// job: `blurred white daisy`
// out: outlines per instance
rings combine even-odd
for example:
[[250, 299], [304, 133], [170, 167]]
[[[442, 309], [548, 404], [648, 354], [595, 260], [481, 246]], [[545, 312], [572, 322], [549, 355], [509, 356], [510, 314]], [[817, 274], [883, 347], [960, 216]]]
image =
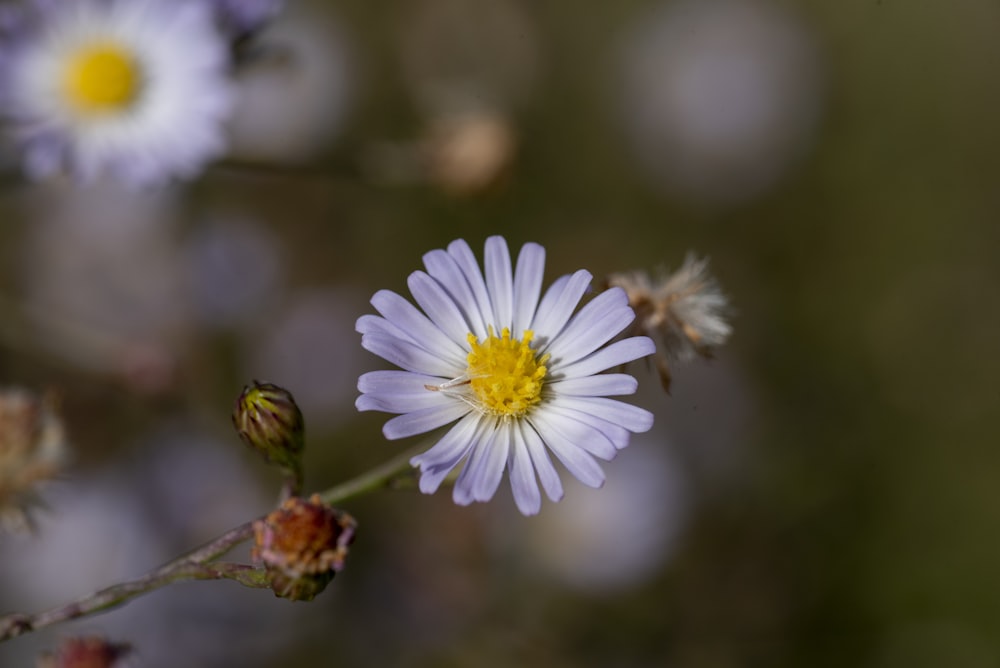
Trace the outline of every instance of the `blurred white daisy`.
[[421, 469], [420, 490], [432, 494], [456, 466], [466, 461], [454, 484], [453, 499], [460, 505], [491, 500], [507, 467], [517, 508], [525, 515], [538, 513], [542, 502], [536, 476], [550, 499], [557, 502], [563, 495], [562, 483], [547, 452], [551, 451], [571, 474], [590, 487], [601, 487], [605, 476], [595, 459], [610, 460], [629, 442], [630, 434], [649, 430], [654, 418], [648, 411], [607, 397], [634, 393], [638, 382], [627, 374], [601, 372], [654, 353], [653, 341], [642, 335], [607, 344], [635, 319], [624, 291], [617, 287], [602, 292], [573, 315], [593, 276], [584, 269], [560, 278], [540, 297], [546, 251], [534, 242], [522, 247], [514, 271], [506, 241], [497, 235], [486, 240], [484, 272], [466, 242], [459, 240], [423, 256], [426, 271], [412, 272], [407, 284], [422, 312], [398, 294], [382, 289], [371, 301], [381, 316], [365, 315], [357, 321], [363, 347], [404, 369], [369, 372], [359, 378], [357, 408], [401, 414], [384, 424], [385, 437], [396, 439], [418, 434], [458, 421], [433, 447], [410, 461]]
[[37, 178], [67, 173], [85, 182], [106, 176], [133, 184], [155, 183], [174, 177], [192, 177], [209, 160], [221, 154], [226, 146], [221, 126], [233, 105], [228, 77], [230, 46], [217, 30], [210, 4], [195, 0], [50, 0], [27, 4], [15, 31], [0, 41], [0, 98], [30, 175]]

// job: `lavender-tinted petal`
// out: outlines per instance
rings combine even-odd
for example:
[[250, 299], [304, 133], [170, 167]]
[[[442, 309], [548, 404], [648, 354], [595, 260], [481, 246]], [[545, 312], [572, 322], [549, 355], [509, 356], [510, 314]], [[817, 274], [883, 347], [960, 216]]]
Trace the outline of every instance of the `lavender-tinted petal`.
[[520, 429], [512, 429], [511, 434], [511, 446], [508, 461], [511, 488], [516, 505], [522, 514], [528, 516], [537, 514], [541, 506], [541, 496], [528, 449]]
[[471, 329], [463, 314], [451, 295], [434, 279], [424, 272], [417, 271], [409, 275], [407, 283], [414, 298], [433, 323], [443, 331], [452, 341], [457, 342], [461, 345], [465, 343], [467, 334]]
[[591, 282], [592, 276], [587, 270], [579, 270], [570, 276], [568, 280], [558, 281], [551, 286], [542, 299], [531, 326], [541, 351], [560, 334]]
[[534, 416], [532, 422], [545, 442], [550, 445], [555, 440], [559, 440], [586, 451], [595, 456], [606, 461], [614, 458], [617, 453], [617, 448], [604, 433], [587, 423], [577, 420], [573, 414], [568, 412], [558, 412], [549, 410]]
[[620, 425], [588, 412], [579, 410], [566, 405], [560, 401], [556, 401], [547, 407], [550, 413], [586, 424], [602, 433], [609, 440], [616, 450], [622, 449], [628, 445], [632, 432]]
[[397, 416], [387, 421], [383, 427], [383, 433], [386, 438], [393, 440], [427, 432], [452, 422], [468, 413], [469, 407], [462, 402], [455, 401], [449, 403]]
[[362, 335], [361, 345], [367, 350], [408, 371], [447, 378], [455, 378], [465, 371], [464, 367], [460, 369], [454, 364], [412, 343], [389, 335], [376, 333]]
[[542, 486], [550, 500], [557, 502], [562, 499], [564, 493], [560, 478], [548, 454], [543, 441], [534, 428], [528, 421], [522, 421], [520, 425], [520, 433]]
[[564, 366], [551, 366], [550, 371], [557, 379], [572, 378], [594, 375], [612, 367], [619, 366], [651, 354], [655, 351], [655, 344], [647, 337], [641, 336], [629, 338], [614, 342], [584, 358]]
[[561, 444], [551, 449], [552, 451], [569, 472], [582, 483], [587, 486], [594, 488], [601, 488], [605, 481], [604, 473], [592, 456], [583, 449], [571, 445]]
[[460, 420], [429, 450], [410, 459], [411, 465], [419, 467], [422, 472], [419, 485], [421, 492], [428, 494], [434, 493], [441, 483], [460, 461], [468, 455], [477, 442], [476, 437], [477, 428], [481, 420], [480, 416], [470, 413]]
[[470, 331], [480, 338], [485, 338], [487, 331], [487, 325], [477, 299], [473, 293], [469, 283], [454, 257], [444, 250], [438, 249], [424, 255], [423, 259], [429, 275], [435, 279], [452, 297], [471, 327]]
[[634, 320], [635, 314], [629, 306], [625, 292], [619, 288], [613, 288], [602, 293], [585, 305], [570, 321], [564, 329], [549, 345], [546, 350], [554, 360], [558, 360], [563, 364], [575, 361], [588, 355], [622, 331]]
[[[498, 324], [491, 322], [493, 315], [493, 308], [482, 272], [468, 244], [462, 240], [457, 240], [449, 244], [447, 251], [454, 259], [464, 276], [475, 299], [479, 311], [485, 324]], [[472, 331], [481, 339], [485, 337], [486, 332]]]
[[[485, 277], [493, 308], [493, 323], [498, 331], [498, 336], [503, 328], [511, 326], [513, 309], [513, 288], [511, 260], [506, 241], [500, 236], [491, 236], [486, 240], [484, 257]], [[517, 338], [520, 333], [512, 332], [513, 337]]]
[[561, 397], [557, 400], [559, 405], [586, 413], [620, 426], [634, 433], [639, 433], [647, 431], [652, 427], [654, 417], [652, 413], [642, 408], [624, 402], [602, 397]]
[[544, 274], [545, 258], [545, 249], [537, 243], [526, 243], [519, 253], [514, 276], [514, 306], [511, 329], [513, 335], [520, 337], [525, 330], [530, 328], [538, 303]]
[[435, 351], [458, 365], [464, 364], [467, 354], [455, 340], [447, 336], [440, 328], [408, 301], [399, 295], [389, 290], [380, 290], [371, 298], [371, 303], [384, 318], [408, 334], [411, 340], [425, 349]]
[[639, 384], [633, 376], [621, 373], [612, 374], [598, 374], [555, 381], [550, 383], [546, 386], [551, 393], [558, 396], [616, 396], [634, 394]]

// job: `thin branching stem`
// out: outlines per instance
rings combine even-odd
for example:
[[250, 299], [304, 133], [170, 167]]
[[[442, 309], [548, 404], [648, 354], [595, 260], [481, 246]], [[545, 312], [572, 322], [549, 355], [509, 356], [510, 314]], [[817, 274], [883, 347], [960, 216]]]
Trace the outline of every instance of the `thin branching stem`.
[[[216, 561], [237, 545], [253, 537], [253, 520], [236, 527], [207, 543], [136, 579], [116, 584], [60, 606], [32, 614], [14, 613], [0, 618], [0, 642], [58, 623], [102, 612], [122, 605], [141, 595], [179, 581], [229, 579], [252, 588], [268, 588], [270, 584], [265, 571], [252, 565]], [[377, 490], [399, 488], [414, 480], [409, 461], [416, 451], [409, 451], [350, 480], [319, 493], [322, 500], [330, 506]]]

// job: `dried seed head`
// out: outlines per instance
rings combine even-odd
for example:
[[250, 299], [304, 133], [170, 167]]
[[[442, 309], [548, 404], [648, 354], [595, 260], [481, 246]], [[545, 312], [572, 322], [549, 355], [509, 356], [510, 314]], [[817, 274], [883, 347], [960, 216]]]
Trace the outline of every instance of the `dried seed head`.
[[356, 524], [353, 518], [324, 504], [317, 494], [308, 499], [297, 497], [289, 498], [276, 510], [254, 524], [255, 541], [252, 555], [255, 562], [262, 563], [269, 574], [275, 595], [293, 600], [310, 600], [321, 592], [338, 571], [342, 570], [350, 545], [354, 538]]
[[729, 310], [728, 302], [715, 280], [708, 272], [708, 261], [688, 254], [682, 267], [672, 274], [662, 270], [657, 278], [641, 271], [613, 274], [607, 278], [608, 287], [617, 286], [625, 290], [636, 317], [629, 329], [629, 333], [647, 335], [657, 341], [658, 351], [654, 357], [663, 387], [668, 392], [671, 380], [671, 363], [690, 361], [696, 356], [711, 358], [715, 349], [726, 341], [731, 333], [731, 328], [726, 319]]
[[55, 407], [56, 401], [52, 395], [39, 397], [21, 389], [14, 388], [0, 391], [0, 526], [9, 530], [21, 530], [30, 527], [29, 509], [38, 504], [36, 489], [38, 482], [53, 478], [61, 469], [67, 458], [67, 450], [64, 429]]

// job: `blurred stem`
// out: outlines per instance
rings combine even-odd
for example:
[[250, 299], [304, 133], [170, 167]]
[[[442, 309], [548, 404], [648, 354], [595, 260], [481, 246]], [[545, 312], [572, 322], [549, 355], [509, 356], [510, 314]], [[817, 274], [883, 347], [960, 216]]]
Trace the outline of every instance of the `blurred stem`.
[[332, 505], [374, 491], [382, 489], [399, 489], [412, 487], [411, 483], [415, 480], [415, 471], [409, 462], [412, 457], [426, 449], [426, 445], [420, 445], [372, 469], [368, 472], [346, 482], [319, 493], [323, 502]]
[[[0, 642], [55, 624], [105, 611], [122, 605], [137, 597], [173, 583], [183, 581], [229, 579], [252, 588], [270, 588], [270, 582], [266, 571], [251, 565], [229, 562], [213, 562], [236, 546], [250, 539], [254, 534], [252, 521], [238, 526], [209, 542], [136, 579], [116, 584], [66, 604], [34, 614], [14, 613], [0, 618]], [[378, 490], [410, 487], [415, 479], [409, 461], [412, 456], [425, 448], [421, 446], [396, 457], [352, 479], [319, 493], [320, 498], [327, 504], [332, 505]]]
[[279, 497], [279, 504], [292, 497], [301, 495], [304, 484], [304, 475], [302, 470], [301, 463], [293, 470], [286, 470], [284, 483], [283, 483]]

